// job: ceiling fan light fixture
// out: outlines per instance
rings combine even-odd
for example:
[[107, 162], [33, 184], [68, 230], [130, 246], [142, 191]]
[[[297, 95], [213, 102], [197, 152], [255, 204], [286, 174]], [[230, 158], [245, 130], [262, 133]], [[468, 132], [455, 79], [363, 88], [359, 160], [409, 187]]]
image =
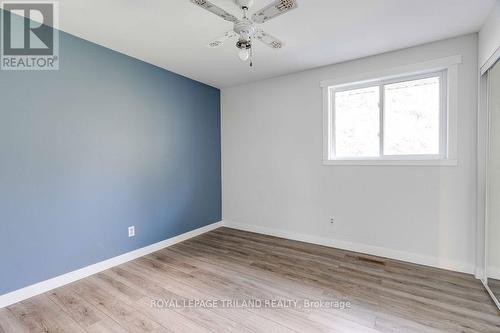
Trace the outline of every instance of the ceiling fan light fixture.
[[238, 53], [238, 55], [241, 61], [247, 61], [249, 57], [249, 55], [250, 55], [248, 50], [246, 49], [241, 49]]

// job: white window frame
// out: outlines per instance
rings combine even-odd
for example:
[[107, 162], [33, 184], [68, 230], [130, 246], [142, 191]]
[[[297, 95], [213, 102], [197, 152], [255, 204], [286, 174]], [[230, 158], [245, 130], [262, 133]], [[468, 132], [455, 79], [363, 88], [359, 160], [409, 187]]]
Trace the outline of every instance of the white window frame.
[[[383, 71], [357, 75], [349, 78], [322, 81], [321, 85], [323, 92], [323, 164], [328, 165], [398, 165], [421, 166], [454, 166], [458, 165], [457, 156], [457, 128], [458, 86], [458, 64], [462, 63], [462, 57], [459, 55], [451, 57], [439, 59], [417, 64], [395, 68]], [[384, 143], [384, 86], [388, 84], [415, 80], [440, 76], [440, 153], [436, 155], [383, 155]], [[334, 97], [336, 92], [363, 88], [373, 86], [379, 86], [380, 94], [380, 157], [362, 157], [336, 158], [334, 152], [335, 147], [334, 122]]]

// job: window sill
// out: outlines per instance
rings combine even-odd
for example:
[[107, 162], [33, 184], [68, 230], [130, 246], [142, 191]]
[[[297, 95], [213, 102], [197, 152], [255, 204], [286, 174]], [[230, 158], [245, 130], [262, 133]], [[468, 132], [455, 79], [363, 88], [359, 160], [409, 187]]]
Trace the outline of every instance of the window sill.
[[428, 166], [451, 167], [458, 166], [458, 161], [455, 159], [447, 159], [425, 160], [397, 160], [381, 159], [365, 160], [345, 160], [339, 159], [337, 160], [324, 160], [322, 165], [341, 166]]

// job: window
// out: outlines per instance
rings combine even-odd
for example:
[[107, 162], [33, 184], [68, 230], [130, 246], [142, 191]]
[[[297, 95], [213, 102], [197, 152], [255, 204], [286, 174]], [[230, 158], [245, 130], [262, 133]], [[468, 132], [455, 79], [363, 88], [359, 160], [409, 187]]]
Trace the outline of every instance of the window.
[[445, 148], [440, 142], [441, 137], [440, 132], [445, 130], [444, 125], [441, 129], [441, 110], [444, 103], [441, 98], [443, 76], [430, 76], [432, 77], [415, 80], [388, 84], [383, 87], [384, 101], [383, 116], [384, 122], [383, 153], [389, 155], [415, 155], [444, 156]]
[[399, 165], [456, 165], [456, 151], [455, 144], [456, 120], [455, 109], [457, 65], [459, 58], [453, 58], [455, 66], [447, 66], [441, 69], [409, 75], [389, 75], [384, 79], [361, 79], [357, 81], [322, 81], [324, 92], [324, 137], [324, 155], [325, 164], [362, 164], [375, 165], [380, 164]]
[[334, 104], [333, 121], [333, 133], [334, 137], [332, 151], [332, 156], [341, 158], [354, 157], [375, 157], [380, 155], [380, 146], [379, 142], [380, 128], [380, 117], [379, 112], [380, 98], [379, 87], [375, 86], [373, 87], [361, 88], [343, 91], [332, 91]]
[[412, 156], [420, 158], [439, 158], [445, 155], [444, 148], [440, 141], [442, 137], [441, 130], [446, 130], [442, 124], [443, 95], [444, 73], [440, 72], [417, 78], [383, 82], [365, 87], [330, 88], [332, 128], [331, 157], [336, 158], [374, 158], [402, 156]]

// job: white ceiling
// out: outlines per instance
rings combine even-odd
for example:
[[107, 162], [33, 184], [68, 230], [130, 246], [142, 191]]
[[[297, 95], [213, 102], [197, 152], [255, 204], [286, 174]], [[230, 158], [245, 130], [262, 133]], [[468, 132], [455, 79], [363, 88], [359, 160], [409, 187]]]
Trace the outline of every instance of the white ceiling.
[[[283, 50], [274, 50], [256, 42], [254, 48], [254, 67], [250, 68], [238, 59], [234, 42], [226, 43], [222, 48], [210, 49], [206, 47], [207, 42], [232, 29], [232, 24], [194, 5], [188, 0], [60, 0], [60, 26], [62, 30], [104, 46], [216, 87], [225, 87], [362, 57], [478, 31], [496, 0], [298, 0], [299, 8], [261, 25], [267, 32], [283, 40], [287, 44]], [[240, 9], [230, 0], [210, 0], [215, 4], [240, 17]], [[271, 2], [271, 0], [256, 0], [251, 13]]]

